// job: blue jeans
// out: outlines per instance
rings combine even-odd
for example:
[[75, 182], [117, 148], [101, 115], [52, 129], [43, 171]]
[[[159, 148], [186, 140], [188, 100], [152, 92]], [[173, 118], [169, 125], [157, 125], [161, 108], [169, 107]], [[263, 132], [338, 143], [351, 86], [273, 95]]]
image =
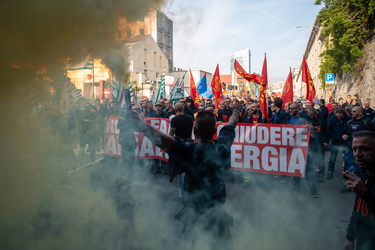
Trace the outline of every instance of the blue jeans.
[[183, 186], [184, 184], [185, 173], [182, 173], [177, 175], [178, 176], [179, 192], [179, 197], [182, 197]]
[[348, 150], [344, 151], [344, 171], [348, 170], [349, 171], [354, 173], [357, 175], [359, 175], [362, 171], [361, 169], [356, 162], [354, 156], [353, 152], [351, 150]]

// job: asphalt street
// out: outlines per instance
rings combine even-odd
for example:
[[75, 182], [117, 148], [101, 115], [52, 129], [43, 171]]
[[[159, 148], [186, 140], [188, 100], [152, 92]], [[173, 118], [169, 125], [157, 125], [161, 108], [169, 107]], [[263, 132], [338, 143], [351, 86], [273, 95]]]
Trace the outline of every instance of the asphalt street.
[[[182, 224], [173, 218], [181, 207], [181, 203], [172, 200], [178, 195], [177, 179], [170, 183], [168, 175], [152, 174], [149, 166], [144, 162], [138, 167], [132, 184], [123, 181], [122, 168], [110, 162], [99, 162], [78, 166], [67, 166], [63, 164], [49, 172], [43, 168], [30, 172], [29, 178], [32, 182], [21, 183], [1, 194], [0, 242], [4, 249], [177, 249], [183, 249], [181, 232]], [[231, 229], [236, 249], [341, 249], [344, 239], [354, 200], [354, 193], [340, 193], [342, 182], [340, 156], [336, 165], [334, 178], [317, 184], [319, 199], [312, 198], [306, 183], [302, 181], [300, 195], [293, 194], [291, 182], [282, 183], [271, 175], [251, 176], [251, 185], [247, 188], [242, 188], [242, 172], [232, 172], [227, 185], [227, 202], [225, 206], [226, 211], [234, 217], [235, 224]]]

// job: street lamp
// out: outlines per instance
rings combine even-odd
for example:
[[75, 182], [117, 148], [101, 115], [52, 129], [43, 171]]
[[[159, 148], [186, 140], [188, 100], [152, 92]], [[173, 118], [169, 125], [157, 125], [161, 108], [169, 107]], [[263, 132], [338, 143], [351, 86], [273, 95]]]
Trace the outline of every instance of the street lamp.
[[296, 28], [300, 28], [311, 27], [320, 29], [320, 26], [296, 26]]

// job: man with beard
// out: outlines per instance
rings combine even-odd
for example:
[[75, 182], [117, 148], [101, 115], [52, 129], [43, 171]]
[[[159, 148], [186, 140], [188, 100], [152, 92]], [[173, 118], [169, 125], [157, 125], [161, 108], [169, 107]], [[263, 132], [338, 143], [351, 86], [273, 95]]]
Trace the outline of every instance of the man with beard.
[[219, 105], [218, 116], [223, 122], [228, 122], [230, 117], [232, 114], [232, 110], [226, 106], [224, 101], [221, 101]]
[[225, 181], [228, 175], [231, 164], [231, 146], [235, 137], [235, 130], [239, 117], [239, 113], [242, 107], [236, 105], [227, 126], [222, 127], [216, 140], [212, 139], [216, 132], [216, 120], [213, 112], [205, 111], [198, 112], [193, 130], [197, 141], [188, 144], [183, 140], [177, 137], [173, 137], [169, 135], [157, 130], [139, 119], [135, 113], [129, 115], [138, 131], [143, 133], [147, 137], [157, 146], [164, 150], [172, 157], [179, 162], [175, 165], [180, 167], [180, 173], [185, 172], [185, 177], [183, 193], [183, 207], [180, 212], [175, 217], [183, 223], [183, 230], [185, 242], [185, 249], [233, 249], [232, 239], [229, 227], [233, 225], [233, 218], [223, 210], [223, 206], [226, 201], [226, 192]]
[[[292, 103], [289, 107], [290, 111], [289, 113], [290, 115], [286, 117], [285, 122], [285, 124], [303, 125], [307, 125], [311, 123], [310, 118], [302, 113], [299, 112], [300, 108], [300, 106], [296, 103]], [[311, 162], [314, 156], [312, 150], [310, 150], [310, 143], [307, 157], [306, 172], [306, 180], [309, 187], [312, 198], [318, 198], [317, 189], [316, 191], [315, 185], [315, 181], [314, 170], [312, 165]], [[300, 192], [301, 178], [299, 177], [293, 177], [293, 193], [295, 194], [299, 194]], [[310, 107], [308, 111], [312, 113], [314, 108]], [[315, 136], [313, 131], [311, 136]], [[313, 127], [313, 124], [308, 127]]]
[[327, 121], [328, 123], [330, 119], [334, 116], [335, 116], [335, 109], [336, 111], [339, 107], [338, 103], [334, 102], [332, 103], [331, 104], [332, 110], [328, 115]]
[[266, 119], [263, 115], [260, 109], [260, 108], [259, 104], [256, 103], [252, 103], [250, 106], [250, 111], [251, 115], [249, 116], [243, 116], [242, 122], [247, 123], [267, 123], [267, 121]]
[[273, 104], [270, 104], [274, 106], [271, 108], [274, 113], [272, 116], [272, 123], [275, 124], [282, 124], [284, 121], [287, 115], [286, 114], [282, 108], [283, 101], [280, 97], [276, 97], [274, 100]]
[[[267, 123], [267, 122], [266, 118], [262, 115], [259, 104], [255, 103], [253, 103], [246, 107], [250, 110], [246, 110], [247, 114], [242, 117], [241, 122], [246, 123], [250, 123], [254, 124], [261, 123]], [[250, 185], [250, 181], [251, 177], [253, 177], [256, 183], [262, 185], [264, 181], [263, 177], [265, 176], [263, 174], [255, 173], [244, 172], [242, 175], [243, 179], [242, 188], [248, 188]]]
[[[351, 151], [352, 146], [353, 134], [358, 131], [365, 130], [374, 131], [375, 129], [374, 125], [372, 124], [370, 119], [363, 114], [363, 108], [359, 106], [354, 106], [351, 111], [353, 119], [347, 122], [344, 127], [342, 139], [344, 140], [347, 148], [346, 152], [344, 154], [344, 171], [348, 170], [357, 174], [361, 171], [357, 164], [356, 164], [352, 150]], [[344, 185], [340, 192], [350, 192], [350, 190]], [[344, 177], [344, 183], [346, 180]]]
[[353, 190], [356, 195], [354, 207], [347, 230], [347, 233], [343, 248], [345, 250], [354, 250], [356, 243], [356, 250], [370, 250], [375, 249], [375, 132], [371, 131], [360, 131], [353, 134], [352, 150], [357, 163], [362, 170], [361, 175], [357, 177], [355, 174], [348, 171], [343, 172], [344, 176], [349, 180], [346, 183], [347, 187]]

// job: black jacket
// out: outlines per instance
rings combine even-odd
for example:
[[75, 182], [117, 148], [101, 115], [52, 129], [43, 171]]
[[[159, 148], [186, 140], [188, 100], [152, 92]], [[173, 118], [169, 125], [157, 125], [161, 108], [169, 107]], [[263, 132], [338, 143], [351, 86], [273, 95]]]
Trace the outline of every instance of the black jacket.
[[311, 136], [310, 141], [310, 142], [314, 142], [319, 144], [324, 143], [328, 143], [327, 132], [326, 127], [326, 119], [318, 114], [317, 113], [314, 117], [310, 117], [309, 122], [310, 126], [311, 125], [315, 127], [311, 130], [311, 134], [314, 136]]
[[346, 239], [352, 241], [356, 240], [356, 249], [375, 249], [375, 176], [369, 177], [365, 175], [362, 179], [366, 184], [368, 190], [362, 197], [356, 196], [355, 202], [351, 218], [348, 226], [347, 231]]
[[277, 124], [283, 124], [284, 121], [287, 116], [287, 115], [284, 110], [281, 109], [275, 114], [276, 118], [272, 120], [272, 123]]
[[328, 122], [328, 138], [331, 140], [332, 144], [345, 144], [345, 142], [342, 138], [343, 132], [344, 127], [347, 122], [352, 119], [350, 116], [346, 115], [343, 120], [339, 120], [335, 115], [331, 117]]
[[354, 119], [350, 120], [344, 125], [343, 134], [350, 136], [346, 142], [346, 147], [347, 145], [350, 149], [351, 147], [353, 138], [353, 134], [358, 131], [364, 130], [375, 131], [375, 128], [371, 121], [368, 117], [364, 116], [362, 118], [358, 119]]

